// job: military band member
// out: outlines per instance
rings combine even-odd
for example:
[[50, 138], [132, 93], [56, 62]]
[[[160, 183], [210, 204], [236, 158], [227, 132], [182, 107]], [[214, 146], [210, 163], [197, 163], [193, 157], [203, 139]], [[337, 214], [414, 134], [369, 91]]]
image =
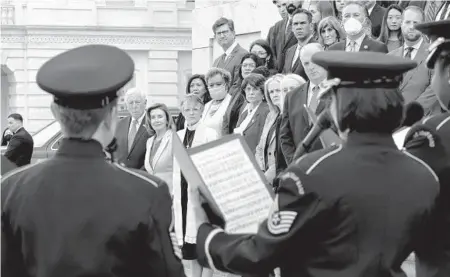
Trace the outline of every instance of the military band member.
[[45, 161], [17, 169], [4, 176], [1, 181], [2, 267], [2, 277], [76, 277], [185, 276], [180, 261], [175, 255], [169, 234], [171, 224], [171, 198], [164, 182], [143, 172], [128, 169], [116, 164], [107, 162], [103, 151], [113, 140], [118, 119], [117, 112], [118, 91], [131, 79], [134, 71], [134, 64], [129, 55], [116, 47], [100, 45], [89, 45], [67, 51], [49, 60], [38, 70], [37, 83], [42, 89], [53, 95], [51, 110], [61, 127], [64, 138], [55, 156]]
[[405, 276], [401, 268], [402, 263], [412, 251], [420, 251], [422, 234], [426, 229], [438, 192], [438, 182], [436, 174], [420, 159], [397, 149], [391, 133], [401, 124], [404, 100], [398, 90], [399, 76], [417, 66], [414, 61], [372, 52], [357, 52], [328, 51], [315, 54], [312, 61], [328, 70], [334, 88], [330, 90], [331, 102], [330, 110], [333, 120], [345, 141], [343, 145], [321, 150], [304, 155], [279, 176], [280, 188], [269, 216], [260, 226], [256, 235], [230, 235], [207, 223], [200, 225], [197, 240], [197, 247], [200, 263], [213, 268], [238, 274], [264, 274], [280, 266], [281, 276], [322, 277], [384, 277]]
[[422, 239], [428, 240], [428, 251], [417, 254], [416, 272], [418, 277], [446, 277], [450, 276], [450, 111], [450, 20], [433, 22], [416, 25], [416, 28], [431, 39], [432, 43], [430, 47], [431, 52], [427, 60], [427, 66], [434, 70], [434, 74], [431, 85], [436, 94], [443, 113], [425, 119], [411, 128], [405, 140], [405, 147], [407, 151], [426, 162], [435, 170], [439, 177], [440, 181], [440, 192], [439, 203], [435, 213], [436, 217], [436, 221], [431, 230], [430, 234]]

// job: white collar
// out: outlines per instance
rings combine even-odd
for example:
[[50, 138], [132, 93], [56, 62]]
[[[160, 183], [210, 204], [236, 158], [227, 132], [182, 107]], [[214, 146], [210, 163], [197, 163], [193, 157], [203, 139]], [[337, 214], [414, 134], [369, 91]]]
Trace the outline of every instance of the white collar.
[[232, 45], [225, 51], [226, 56], [228, 57], [237, 45], [237, 43], [235, 40]]
[[423, 41], [423, 37], [421, 37], [418, 42], [417, 41], [414, 45], [410, 46], [407, 46], [405, 42], [404, 45], [404, 49], [405, 51], [408, 47], [412, 47], [415, 50], [419, 50], [420, 47]]
[[371, 15], [373, 10], [376, 5], [376, 2], [369, 10], [368, 8], [368, 12], [369, 16]]
[[200, 120], [201, 121], [200, 119], [198, 122], [193, 125], [189, 126], [188, 126], [186, 122], [186, 129], [191, 131], [195, 131], [200, 124]]

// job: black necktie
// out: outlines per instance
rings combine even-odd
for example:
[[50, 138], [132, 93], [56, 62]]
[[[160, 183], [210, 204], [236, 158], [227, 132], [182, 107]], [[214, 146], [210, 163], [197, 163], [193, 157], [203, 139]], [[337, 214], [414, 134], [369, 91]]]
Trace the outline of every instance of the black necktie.
[[406, 50], [405, 58], [410, 59], [412, 58], [412, 51], [415, 49], [412, 47], [407, 47]]

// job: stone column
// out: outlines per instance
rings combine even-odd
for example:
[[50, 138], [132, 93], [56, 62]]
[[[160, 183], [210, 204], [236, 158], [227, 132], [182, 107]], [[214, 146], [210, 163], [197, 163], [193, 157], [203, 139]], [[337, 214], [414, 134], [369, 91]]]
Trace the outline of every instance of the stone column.
[[178, 107], [178, 67], [178, 51], [154, 50], [150, 50], [148, 57], [148, 73], [147, 77], [148, 83], [148, 104], [150, 105], [156, 103], [164, 103], [169, 107]]

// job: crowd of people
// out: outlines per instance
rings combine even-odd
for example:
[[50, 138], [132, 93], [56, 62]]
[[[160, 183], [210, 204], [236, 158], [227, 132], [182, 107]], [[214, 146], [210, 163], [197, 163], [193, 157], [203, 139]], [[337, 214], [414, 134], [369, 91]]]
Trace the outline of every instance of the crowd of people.
[[[416, 25], [450, 18], [450, 1], [320, 1], [274, 0], [282, 19], [269, 29], [267, 39], [257, 39], [246, 49], [237, 43], [234, 20], [222, 17], [211, 26], [215, 38], [224, 52], [207, 72], [191, 76], [179, 108], [181, 112], [174, 120], [167, 106], [161, 102], [147, 107], [147, 94], [138, 88], [130, 88], [124, 95], [129, 115], [114, 125], [114, 104], [118, 96], [113, 94], [131, 78], [133, 65], [128, 56], [112, 48], [81, 47], [56, 57], [42, 67], [38, 74], [38, 84], [56, 98], [51, 108], [66, 137], [56, 157], [47, 163], [25, 166], [2, 180], [2, 226], [2, 235], [9, 243], [2, 262], [6, 262], [5, 276], [141, 276], [146, 275], [208, 277], [222, 271], [261, 276], [280, 275], [274, 268], [280, 267], [282, 276], [403, 276], [401, 264], [411, 252], [424, 253], [422, 271], [418, 270], [418, 277], [449, 276], [449, 258], [429, 251], [438, 244], [428, 241], [424, 247], [420, 242], [426, 225], [433, 226], [435, 202], [439, 197], [439, 178], [442, 184], [441, 167], [428, 163], [427, 157], [406, 157], [391, 147], [392, 134], [402, 122], [404, 106], [414, 102], [420, 104], [427, 119], [439, 115], [449, 106], [438, 97], [431, 80], [435, 77], [434, 63], [430, 64], [428, 51], [436, 38], [430, 32], [423, 34]], [[186, 148], [198, 146], [231, 134], [242, 135], [268, 182], [277, 193], [275, 208], [255, 236], [228, 236], [214, 226], [199, 224], [214, 220], [215, 216], [208, 205], [202, 201], [197, 188], [186, 181], [173, 155], [172, 140], [175, 132]], [[318, 115], [326, 111], [335, 111], [334, 130], [347, 140], [348, 146], [327, 147], [317, 139], [308, 150], [311, 154], [296, 158], [294, 154], [314, 125], [306, 109]], [[64, 68], [67, 61], [90, 58], [105, 68], [123, 65], [115, 73], [95, 71], [82, 85], [77, 79], [80, 69], [87, 70], [91, 61], [82, 61], [74, 68]], [[37, 223], [28, 215], [20, 214], [12, 203], [23, 200], [44, 207], [41, 211], [29, 210], [40, 218]], [[12, 114], [10, 133], [5, 133], [10, 151], [22, 127], [14, 123], [23, 121], [20, 115]], [[278, 224], [283, 224], [283, 209], [289, 209], [298, 219], [282, 234], [272, 232]], [[85, 184], [95, 184], [97, 191], [105, 191], [106, 204], [97, 203], [98, 198], [84, 196]], [[22, 193], [13, 184], [33, 178], [43, 189]], [[53, 191], [47, 184], [63, 179], [73, 185], [67, 191]], [[330, 78], [340, 79], [334, 86], [346, 91], [329, 93], [325, 85]], [[104, 164], [105, 147], [109, 158], [118, 162], [113, 169]], [[413, 150], [422, 144], [413, 133], [409, 139]], [[98, 222], [87, 225], [94, 209]], [[105, 240], [98, 234], [100, 224], [109, 239]], [[86, 200], [84, 206], [75, 210], [81, 205], [70, 197]], [[17, 252], [15, 243], [22, 243], [25, 250]], [[442, 145], [443, 160], [448, 159], [447, 149]], [[8, 157], [19, 166], [30, 164], [31, 154], [28, 160], [20, 164]], [[39, 243], [40, 253], [33, 252], [35, 243]], [[351, 266], [347, 266], [357, 255], [360, 259]], [[52, 221], [44, 219], [44, 213], [53, 216]], [[112, 255], [121, 261], [103, 259]], [[378, 205], [385, 208], [375, 211], [370, 209]], [[39, 268], [40, 272], [30, 273], [32, 267]], [[57, 71], [60, 79], [50, 80]], [[120, 187], [122, 183], [131, 184], [126, 189]], [[62, 264], [75, 259], [75, 265]], [[34, 230], [38, 233], [30, 237], [29, 230]], [[361, 242], [353, 235], [359, 231]], [[438, 123], [440, 129], [448, 118]], [[393, 187], [390, 197], [384, 194]], [[402, 200], [406, 205], [395, 208]], [[53, 195], [51, 202], [45, 192]], [[440, 239], [444, 231], [436, 232]], [[111, 269], [114, 273], [101, 275]], [[438, 204], [441, 209], [449, 204]], [[356, 223], [341, 218], [352, 218]], [[131, 236], [126, 230], [135, 230]]]

